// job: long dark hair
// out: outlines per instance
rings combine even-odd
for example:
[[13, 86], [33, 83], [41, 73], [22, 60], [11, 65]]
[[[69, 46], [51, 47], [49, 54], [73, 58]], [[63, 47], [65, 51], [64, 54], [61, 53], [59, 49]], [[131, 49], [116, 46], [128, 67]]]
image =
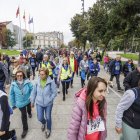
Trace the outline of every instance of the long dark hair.
[[[99, 77], [92, 77], [89, 81], [88, 83], [87, 90], [86, 104], [86, 108], [89, 113], [91, 120], [93, 117], [93, 111], [94, 113], [93, 104], [93, 95], [95, 91], [98, 86], [98, 83], [101, 82], [105, 84], [107, 87], [107, 82], [103, 79]], [[98, 102], [99, 104], [98, 103], [99, 111], [99, 115], [103, 118], [101, 119], [105, 119], [104, 114], [104, 107], [106, 102], [105, 97], [103, 100]]]

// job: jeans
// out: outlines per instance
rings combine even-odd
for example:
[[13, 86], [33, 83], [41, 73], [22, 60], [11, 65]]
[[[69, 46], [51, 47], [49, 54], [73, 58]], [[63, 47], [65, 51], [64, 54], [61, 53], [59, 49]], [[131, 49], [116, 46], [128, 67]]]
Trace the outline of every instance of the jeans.
[[41, 69], [42, 61], [41, 60], [38, 60], [37, 65], [37, 72], [39, 68], [39, 64]]
[[0, 91], [1, 89], [4, 93], [5, 91], [5, 89], [4, 85], [5, 81], [0, 80]]
[[51, 115], [53, 104], [49, 105], [50, 106], [43, 107], [37, 104], [36, 106], [37, 110], [37, 114], [38, 122], [39, 120], [42, 124], [46, 124], [47, 122], [47, 129], [51, 131], [52, 121]]
[[111, 75], [110, 80], [111, 81], [113, 81], [114, 76], [116, 77], [117, 88], [120, 89], [121, 88], [120, 85], [119, 77], [120, 79], [120, 74], [116, 74], [116, 75]]
[[122, 128], [123, 130], [122, 137], [121, 135], [120, 140], [140, 140], [138, 139], [140, 136], [140, 129], [135, 129], [131, 127], [125, 123], [123, 122]]
[[21, 111], [21, 118], [23, 126], [23, 130], [28, 130], [28, 126], [27, 117], [27, 112], [30, 116], [31, 114], [31, 103], [29, 103], [29, 104], [21, 108], [18, 109]]

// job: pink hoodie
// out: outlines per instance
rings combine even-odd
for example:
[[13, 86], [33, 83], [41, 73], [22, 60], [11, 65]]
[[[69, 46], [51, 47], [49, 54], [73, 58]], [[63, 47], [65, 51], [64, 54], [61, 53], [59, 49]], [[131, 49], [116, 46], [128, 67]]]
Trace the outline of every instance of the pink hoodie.
[[[69, 128], [68, 127], [68, 131], [67, 140], [85, 140], [85, 138], [87, 130], [87, 126], [88, 114], [86, 108], [85, 102], [87, 90], [88, 89], [84, 88], [79, 91], [79, 92], [75, 94], [75, 100], [76, 100], [72, 113], [72, 117]], [[100, 136], [100, 140], [105, 140], [107, 136], [107, 130], [105, 129], [105, 131], [101, 131]], [[104, 112], [105, 117], [106, 119], [107, 105], [105, 105]], [[106, 129], [106, 120], [104, 121], [105, 125], [105, 127]]]

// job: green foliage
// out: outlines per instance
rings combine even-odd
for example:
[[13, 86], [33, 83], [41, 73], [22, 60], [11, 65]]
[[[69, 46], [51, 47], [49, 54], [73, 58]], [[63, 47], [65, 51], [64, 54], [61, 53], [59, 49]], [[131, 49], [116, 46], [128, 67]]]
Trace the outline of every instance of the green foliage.
[[33, 42], [34, 37], [32, 36], [34, 35], [29, 34], [25, 34], [27, 35], [23, 37], [23, 47], [26, 48], [30, 48]]
[[[88, 39], [88, 41], [93, 43], [95, 47], [101, 47], [105, 49], [103, 50], [110, 49], [116, 49], [125, 50], [129, 48], [131, 49], [135, 48], [139, 48], [140, 40], [140, 0], [99, 0], [91, 7], [90, 7], [88, 11], [84, 15], [76, 14], [72, 19], [70, 24], [73, 35], [80, 43], [84, 44]], [[133, 46], [137, 43], [137, 47]]]
[[122, 57], [134, 60], [138, 61], [138, 55], [134, 54], [120, 54]]
[[8, 55], [11, 56], [19, 55], [21, 53], [19, 51], [15, 50], [7, 50], [3, 49], [5, 50], [1, 49], [0, 48], [0, 53], [3, 53]]
[[10, 47], [12, 47], [16, 45], [15, 37], [13, 33], [8, 29], [6, 29], [5, 32], [5, 40], [7, 48]]

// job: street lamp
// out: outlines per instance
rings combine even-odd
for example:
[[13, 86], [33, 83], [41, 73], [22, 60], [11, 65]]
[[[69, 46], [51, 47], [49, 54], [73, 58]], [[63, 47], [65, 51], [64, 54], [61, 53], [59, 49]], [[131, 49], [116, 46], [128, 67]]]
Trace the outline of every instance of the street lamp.
[[80, 0], [82, 1], [82, 9], [81, 9], [83, 12], [83, 16], [85, 11], [84, 8], [85, 3], [84, 5], [84, 0]]

